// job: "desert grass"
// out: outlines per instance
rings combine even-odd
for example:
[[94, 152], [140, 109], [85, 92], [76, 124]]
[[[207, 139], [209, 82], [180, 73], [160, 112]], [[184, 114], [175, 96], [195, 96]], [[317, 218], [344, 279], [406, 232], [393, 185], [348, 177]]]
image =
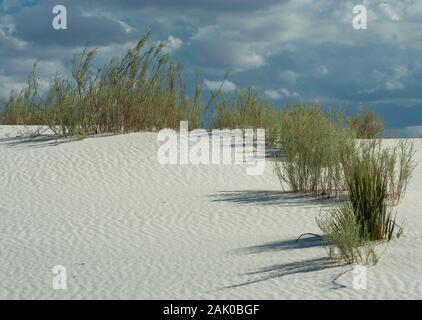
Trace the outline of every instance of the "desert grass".
[[334, 259], [344, 260], [346, 263], [353, 264], [361, 263], [366, 264], [376, 264], [379, 259], [375, 251], [375, 243], [370, 241], [368, 230], [366, 225], [362, 226], [353, 213], [353, 209], [350, 202], [329, 210], [328, 213], [319, 215], [316, 220], [317, 224], [324, 234], [323, 237], [327, 245], [329, 256]]
[[356, 133], [356, 137], [360, 139], [370, 139], [379, 138], [382, 133], [384, 129], [384, 121], [378, 116], [374, 110], [368, 110], [365, 112], [363, 108], [359, 108], [357, 116], [351, 116], [347, 118], [347, 123], [350, 129], [351, 129]]
[[286, 106], [281, 116], [280, 131], [280, 140], [278, 145], [281, 151], [281, 157], [275, 161], [274, 170], [282, 185], [286, 183], [292, 191], [317, 195], [335, 195], [346, 188], [341, 161], [342, 157], [352, 152], [354, 147], [353, 133], [345, 127], [342, 112], [325, 114], [321, 105], [315, 105], [295, 104], [297, 105]]
[[336, 195], [341, 192], [348, 196], [347, 203], [334, 206], [328, 213], [318, 217], [317, 222], [329, 247], [330, 256], [342, 259], [349, 263], [376, 263], [378, 258], [375, 252], [375, 244], [379, 241], [389, 241], [403, 232], [403, 228], [398, 224], [392, 207], [397, 205], [403, 197], [415, 167], [413, 142], [403, 139], [391, 147], [385, 146], [380, 139], [356, 139], [356, 131], [345, 124], [345, 119], [341, 112], [324, 112], [322, 106], [316, 105], [297, 104], [285, 107], [281, 115], [279, 146], [282, 154], [275, 162], [274, 170], [282, 185], [287, 184], [291, 191], [316, 195]]
[[404, 196], [409, 182], [415, 169], [417, 164], [414, 158], [415, 154], [414, 144], [409, 140], [400, 140], [393, 148], [391, 154], [391, 163], [389, 169], [389, 177], [388, 200], [391, 205], [397, 205], [401, 200]]
[[81, 53], [76, 55], [72, 62], [71, 76], [56, 75], [45, 94], [40, 95], [36, 72], [36, 64], [29, 78], [27, 87], [19, 92], [12, 92], [3, 109], [2, 122], [6, 124], [27, 124], [48, 125], [56, 134], [81, 136], [100, 133], [119, 133], [146, 130], [158, 130], [162, 128], [176, 128], [181, 120], [188, 120], [191, 129], [202, 127], [201, 108], [201, 89], [196, 76], [193, 98], [187, 95], [187, 78], [181, 65], [172, 62], [167, 54], [163, 54], [163, 44], [147, 45], [150, 35], [148, 31], [128, 53], [121, 58], [114, 58], [99, 69], [94, 69], [93, 64], [97, 51], [86, 49]]
[[213, 116], [213, 127], [220, 129], [234, 129], [232, 128], [243, 129], [251, 128], [255, 129], [260, 128], [265, 128], [266, 132], [266, 142], [270, 145], [274, 145], [277, 139], [279, 132], [279, 128], [281, 117], [281, 112], [271, 101], [261, 98], [260, 93], [256, 90], [250, 88], [248, 89], [238, 89], [231, 98], [223, 94], [222, 93], [217, 104], [215, 112]]
[[27, 86], [18, 93], [14, 91], [11, 92], [8, 100], [0, 101], [0, 119], [2, 124], [25, 125], [37, 125], [39, 120], [37, 116], [39, 113], [39, 87], [36, 75], [36, 63], [35, 63], [31, 72], [28, 76]]
[[370, 259], [374, 264], [379, 260], [375, 252], [375, 243], [381, 241], [389, 241], [403, 233], [403, 227], [398, 224], [392, 209], [404, 195], [408, 183], [415, 167], [413, 143], [407, 140], [401, 141], [391, 147], [385, 147], [380, 140], [362, 140], [356, 146], [353, 153], [343, 157], [344, 174], [348, 189], [349, 199], [347, 203], [338, 205], [327, 213], [317, 218], [317, 223], [322, 231], [330, 249], [330, 255], [344, 260], [349, 263], [367, 263]]
[[378, 193], [387, 204], [391, 206], [396, 206], [404, 196], [413, 172], [416, 166], [414, 145], [412, 141], [406, 139], [400, 141], [389, 147], [383, 145], [382, 140], [376, 139], [370, 140], [361, 140], [356, 145], [355, 152], [351, 155], [344, 156], [342, 160], [349, 191], [351, 195], [359, 191], [358, 187], [358, 183], [362, 184], [360, 187], [371, 188], [370, 183], [383, 183], [378, 185]]
[[361, 143], [355, 154], [344, 159], [345, 174], [349, 195], [352, 210], [351, 211], [361, 227], [362, 233], [365, 228], [371, 240], [383, 240], [392, 238], [396, 226], [395, 219], [391, 218], [391, 213], [387, 209], [387, 200], [389, 192], [389, 179], [392, 166], [394, 166], [394, 153], [387, 149], [383, 148], [378, 141], [372, 141], [368, 143]]

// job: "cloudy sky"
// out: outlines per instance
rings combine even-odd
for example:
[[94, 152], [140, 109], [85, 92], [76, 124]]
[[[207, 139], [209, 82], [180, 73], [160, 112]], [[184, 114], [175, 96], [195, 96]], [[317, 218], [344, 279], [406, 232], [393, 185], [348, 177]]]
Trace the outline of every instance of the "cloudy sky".
[[[72, 56], [87, 44], [99, 48], [98, 63], [122, 54], [141, 37], [146, 29], [152, 30], [153, 40], [166, 42], [166, 50], [190, 72], [199, 71], [204, 89], [215, 89], [228, 69], [231, 75], [223, 88], [229, 92], [239, 87], [255, 86], [266, 96], [281, 105], [287, 100], [318, 101], [325, 105], [344, 106], [352, 110], [361, 104], [374, 108], [382, 114], [390, 128], [415, 127], [408, 130], [420, 130], [415, 126], [422, 126], [422, 0], [341, 0], [179, 0], [0, 0], [0, 97], [6, 97], [9, 91], [23, 86], [34, 61], [38, 58], [39, 74], [45, 87], [54, 73], [67, 71]], [[52, 8], [59, 3], [67, 7], [68, 30], [54, 30], [52, 26], [53, 15]], [[353, 7], [358, 4], [364, 4], [368, 11], [367, 30], [354, 30], [352, 23], [354, 17]]]

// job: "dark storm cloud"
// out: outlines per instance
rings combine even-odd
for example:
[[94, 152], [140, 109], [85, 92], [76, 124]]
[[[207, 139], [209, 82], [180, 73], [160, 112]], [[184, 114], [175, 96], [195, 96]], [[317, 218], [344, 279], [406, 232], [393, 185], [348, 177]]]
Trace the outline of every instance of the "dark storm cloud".
[[422, 24], [422, 1], [404, 0], [365, 0], [368, 10], [368, 30], [357, 31], [352, 29], [353, 1], [311, 0], [187, 0], [183, 1], [169, 0], [60, 0], [68, 9], [69, 30], [65, 31], [52, 30], [52, 7], [59, 3], [54, 0], [7, 0], [7, 10], [0, 11], [0, 96], [10, 89], [23, 84], [34, 60], [39, 58], [40, 74], [47, 78], [57, 69], [67, 72], [73, 54], [87, 43], [99, 48], [99, 64], [122, 54], [149, 28], [153, 32], [151, 42], [168, 42], [171, 53], [175, 60], [184, 64], [188, 72], [199, 71], [204, 85], [222, 80], [226, 69], [231, 71], [229, 79], [235, 87], [253, 86], [261, 90], [264, 96], [274, 100], [281, 106], [286, 99], [316, 100], [332, 106], [345, 106], [354, 111], [359, 104], [374, 108], [386, 118], [390, 127], [422, 124], [422, 92], [419, 87], [422, 80]]
[[52, 12], [53, 4], [47, 5], [46, 4], [22, 9], [17, 16], [14, 36], [22, 40], [39, 45], [82, 46], [88, 43], [95, 46], [106, 45], [112, 43], [122, 43], [127, 41], [132, 36], [131, 32], [126, 31], [125, 26], [115, 19], [105, 16], [95, 16], [85, 15], [79, 8], [70, 6], [67, 11], [68, 30], [55, 30], [52, 26], [52, 22], [54, 15]]

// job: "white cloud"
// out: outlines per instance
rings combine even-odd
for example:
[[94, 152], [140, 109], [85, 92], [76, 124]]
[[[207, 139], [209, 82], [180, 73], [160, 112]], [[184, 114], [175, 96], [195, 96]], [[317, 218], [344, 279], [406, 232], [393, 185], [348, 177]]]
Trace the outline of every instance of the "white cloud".
[[283, 98], [296, 98], [300, 97], [300, 94], [299, 93], [295, 91], [291, 91], [285, 88], [283, 88], [276, 90], [272, 89], [268, 89], [264, 91], [264, 94], [268, 96], [270, 99], [277, 100]]
[[14, 27], [15, 26], [11, 25], [0, 24], [0, 46], [2, 50], [6, 51], [7, 49], [12, 50], [21, 50], [25, 48], [26, 47], [26, 43], [11, 36], [10, 33], [6, 33], [5, 30], [13, 29]]
[[405, 87], [403, 83], [408, 74], [408, 69], [404, 66], [397, 66], [393, 68], [392, 76], [386, 74], [385, 78], [387, 78], [385, 82], [385, 89], [390, 90], [400, 90], [404, 88]]
[[283, 87], [280, 91], [284, 97], [289, 98], [299, 97], [300, 96], [298, 92], [292, 91], [287, 90], [289, 89], [284, 88]]
[[119, 20], [116, 21], [119, 23], [122, 27], [123, 25], [123, 27], [127, 33], [129, 33], [135, 30], [133, 29], [135, 28], [133, 28], [128, 24], [123, 21]]
[[205, 87], [209, 90], [218, 90], [221, 87], [222, 92], [233, 92], [236, 90], [236, 86], [233, 82], [226, 80], [224, 82], [222, 86], [222, 88], [221, 85], [223, 83], [220, 81], [213, 81], [205, 79], [204, 82]]
[[399, 90], [404, 88], [404, 85], [400, 82], [392, 80], [388, 80], [385, 84], [385, 88], [388, 90]]
[[394, 77], [398, 79], [400, 79], [406, 77], [409, 73], [408, 67], [401, 65], [394, 67]]
[[21, 4], [19, 0], [3, 0], [2, 7], [2, 8], [4, 11], [5, 12], [10, 12], [17, 9], [21, 6]]
[[4, 97], [4, 98], [8, 97], [12, 90], [13, 91], [20, 91], [26, 84], [27, 83], [17, 81], [11, 77], [7, 76], [4, 76], [0, 74], [0, 98]]
[[320, 77], [328, 75], [329, 71], [328, 67], [325, 65], [321, 65], [316, 68], [316, 74], [319, 78]]
[[276, 90], [269, 89], [264, 91], [265, 95], [267, 95], [270, 99], [277, 100], [281, 98], [281, 94]]
[[199, 28], [198, 32], [191, 37], [189, 41], [189, 45], [186, 49], [186, 53], [190, 55], [194, 63], [204, 66], [225, 69], [230, 69], [233, 71], [240, 71], [258, 68], [265, 64], [265, 54], [257, 43], [252, 39], [243, 39], [243, 36], [237, 31], [231, 31], [219, 25], [212, 25]]
[[290, 70], [284, 70], [280, 72], [279, 73], [279, 77], [281, 82], [285, 85], [287, 85], [291, 86], [296, 84], [298, 75], [294, 71]]
[[405, 88], [405, 82], [410, 74], [408, 68], [402, 65], [397, 65], [391, 69], [387, 72], [380, 71], [376, 69], [372, 71], [371, 76], [375, 83], [375, 86], [371, 87], [367, 89], [361, 90], [357, 93], [365, 94], [369, 94], [384, 90], [391, 91], [401, 90]]
[[[248, 12], [226, 12], [212, 18], [208, 18], [208, 24], [201, 25], [196, 33], [189, 39], [189, 45], [186, 50], [191, 52], [192, 58], [196, 64], [208, 67], [228, 68], [237, 71], [260, 68], [268, 63], [269, 58], [287, 51], [298, 45], [341, 45], [354, 46], [369, 43], [391, 43], [396, 37], [402, 43], [415, 45], [410, 39], [420, 39], [417, 29], [422, 33], [420, 22], [416, 25], [402, 23], [397, 24], [392, 17], [386, 18], [382, 8], [378, 5], [380, 1], [368, 1], [369, 31], [357, 33], [352, 27], [353, 14], [352, 10], [354, 3], [350, 1], [337, 1], [323, 0], [319, 1], [303, 0], [284, 1], [263, 10]], [[318, 76], [324, 76], [328, 74], [328, 66], [321, 66]], [[295, 80], [289, 78], [288, 86], [294, 84]]]
[[390, 5], [389, 3], [384, 2], [379, 4], [379, 8], [380, 8], [382, 13], [388, 18], [394, 21], [400, 21], [400, 17], [398, 15]]
[[167, 53], [171, 53], [181, 48], [183, 44], [183, 40], [178, 38], [171, 35], [169, 35], [167, 40], [163, 49], [164, 52]]

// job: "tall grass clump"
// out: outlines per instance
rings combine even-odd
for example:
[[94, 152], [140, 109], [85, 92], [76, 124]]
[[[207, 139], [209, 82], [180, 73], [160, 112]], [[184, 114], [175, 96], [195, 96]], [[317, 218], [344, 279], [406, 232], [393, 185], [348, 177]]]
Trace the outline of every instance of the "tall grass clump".
[[396, 221], [396, 215], [393, 214], [392, 209], [404, 195], [408, 183], [415, 167], [413, 143], [406, 140], [400, 141], [391, 147], [383, 146], [381, 140], [363, 140], [357, 144], [353, 153], [343, 157], [344, 174], [347, 186], [349, 198], [347, 204], [339, 205], [317, 219], [317, 223], [324, 235], [330, 247], [330, 251], [349, 263], [368, 262], [368, 258], [376, 263], [377, 259], [374, 249], [374, 242], [379, 241], [389, 241], [402, 233], [403, 229]]
[[346, 189], [341, 159], [345, 155], [352, 152], [354, 144], [352, 132], [344, 127], [342, 112], [325, 114], [321, 106], [317, 105], [306, 105], [298, 104], [285, 107], [281, 117], [279, 147], [281, 151], [281, 157], [275, 161], [275, 172], [282, 184], [286, 183], [292, 191], [307, 193], [314, 195], [332, 195]]
[[48, 126], [60, 135], [83, 135], [99, 133], [116, 133], [146, 130], [158, 130], [162, 128], [176, 128], [181, 120], [188, 120], [191, 129], [201, 127], [201, 89], [196, 80], [192, 99], [187, 95], [187, 80], [181, 65], [172, 62], [167, 54], [163, 53], [163, 44], [147, 45], [150, 34], [148, 31], [131, 50], [121, 58], [114, 58], [99, 69], [93, 67], [96, 51], [87, 49], [75, 56], [72, 62], [71, 76], [56, 75], [45, 93], [41, 96], [37, 89], [37, 80], [35, 76], [35, 68], [29, 84], [21, 93], [12, 95], [6, 104], [3, 120], [5, 124], [22, 124], [34, 123]]
[[388, 202], [392, 205], [397, 205], [404, 196], [409, 182], [412, 176], [414, 170], [417, 164], [414, 158], [415, 154], [414, 144], [408, 140], [401, 140], [392, 148], [392, 158], [389, 173]]
[[391, 215], [391, 211], [387, 207], [387, 200], [389, 192], [389, 183], [390, 175], [395, 163], [395, 159], [394, 152], [382, 147], [379, 141], [374, 140], [360, 145], [355, 154], [344, 159], [345, 165], [345, 174], [352, 211], [362, 229], [366, 228], [370, 239], [373, 240], [383, 240], [392, 238], [396, 225], [395, 219]]
[[342, 260], [349, 264], [357, 263], [376, 264], [378, 260], [374, 245], [370, 240], [368, 231], [366, 225], [362, 226], [353, 213], [353, 209], [349, 202], [332, 209], [327, 213], [317, 217], [317, 224], [324, 234], [324, 238], [329, 250], [329, 257]]
[[44, 121], [45, 113], [42, 112], [41, 107], [41, 100], [39, 96], [39, 85], [36, 76], [36, 64], [35, 62], [32, 70], [28, 77], [27, 86], [20, 91], [12, 91], [9, 96], [8, 100], [1, 101], [0, 118], [1, 123], [6, 125], [10, 124], [21, 125], [36, 125], [40, 121]]
[[356, 146], [355, 152], [352, 155], [344, 156], [342, 160], [350, 198], [362, 202], [361, 207], [368, 207], [370, 202], [373, 205], [378, 206], [382, 203], [392, 206], [396, 206], [404, 196], [406, 189], [416, 165], [414, 143], [408, 140], [401, 140], [393, 145], [389, 146], [383, 145], [382, 140], [361, 140]]
[[237, 89], [232, 97], [227, 97], [223, 92], [220, 96], [213, 119], [213, 127], [221, 129], [234, 128], [244, 129], [249, 128], [266, 128], [266, 142], [271, 145], [275, 143], [277, 136], [280, 117], [280, 112], [271, 101], [267, 100], [261, 98], [259, 92], [250, 88], [248, 89]]
[[382, 133], [384, 129], [384, 121], [378, 116], [374, 110], [369, 110], [365, 112], [360, 108], [356, 116], [352, 116], [348, 117], [347, 122], [349, 127], [356, 133], [356, 137], [360, 139], [370, 139], [379, 138]]

